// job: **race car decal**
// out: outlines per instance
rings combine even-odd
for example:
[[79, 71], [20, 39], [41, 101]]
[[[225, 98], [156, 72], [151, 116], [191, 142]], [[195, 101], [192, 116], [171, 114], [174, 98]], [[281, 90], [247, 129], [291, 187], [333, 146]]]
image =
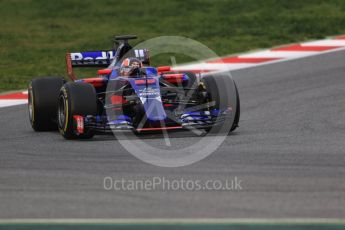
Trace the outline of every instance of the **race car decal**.
[[85, 52], [80, 52], [70, 53], [71, 60], [72, 64], [73, 67], [84, 66], [105, 66], [109, 65], [111, 61], [115, 56], [115, 51], [89, 51]]
[[148, 49], [135, 49], [134, 51], [135, 57], [136, 57], [145, 65], [150, 65], [150, 60], [149, 53]]
[[145, 54], [143, 49], [138, 49], [140, 50], [135, 50], [135, 56], [139, 58], [141, 57], [145, 57]]
[[78, 115], [74, 115], [73, 118], [76, 126], [76, 130], [78, 134], [83, 134], [84, 132], [84, 120], [82, 116]]

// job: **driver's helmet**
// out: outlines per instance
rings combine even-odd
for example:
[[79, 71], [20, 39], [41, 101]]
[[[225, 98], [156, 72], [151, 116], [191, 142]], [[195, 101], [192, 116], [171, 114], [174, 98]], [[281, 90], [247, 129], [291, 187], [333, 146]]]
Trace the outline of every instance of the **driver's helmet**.
[[141, 61], [139, 59], [135, 58], [126, 58], [122, 63], [120, 68], [120, 72], [121, 76], [133, 76], [137, 75], [140, 69], [143, 65]]

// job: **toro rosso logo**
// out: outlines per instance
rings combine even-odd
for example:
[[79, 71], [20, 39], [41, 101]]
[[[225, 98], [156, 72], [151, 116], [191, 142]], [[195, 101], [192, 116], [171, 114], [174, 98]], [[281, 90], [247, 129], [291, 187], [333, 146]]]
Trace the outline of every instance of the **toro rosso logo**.
[[139, 94], [138, 92], [139, 97], [153, 96], [155, 97], [160, 95], [159, 92], [159, 90], [158, 89], [154, 89], [154, 88], [149, 87], [147, 88], [146, 88], [139, 90]]
[[115, 51], [90, 51], [88, 52], [80, 52], [70, 53], [72, 64], [74, 66], [93, 65], [109, 65], [111, 61], [114, 57], [115, 55]]

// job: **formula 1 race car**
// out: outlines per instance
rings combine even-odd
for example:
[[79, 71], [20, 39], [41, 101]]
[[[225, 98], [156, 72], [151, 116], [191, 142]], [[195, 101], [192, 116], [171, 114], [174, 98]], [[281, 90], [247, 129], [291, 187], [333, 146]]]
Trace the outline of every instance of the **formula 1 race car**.
[[[38, 78], [31, 81], [28, 91], [28, 105], [30, 122], [34, 131], [59, 130], [63, 137], [67, 139], [91, 138], [96, 133], [111, 133], [117, 130], [131, 130], [137, 133], [148, 131], [184, 129], [202, 129], [208, 132], [217, 131], [225, 127], [226, 133], [235, 130], [238, 126], [240, 114], [240, 104], [238, 92], [235, 82], [226, 74], [207, 74], [171, 71], [170, 67], [150, 67], [149, 51], [145, 49], [133, 49], [128, 40], [137, 38], [133, 35], [115, 36], [116, 47], [109, 51], [97, 51], [73, 53], [67, 53], [66, 58], [68, 75], [72, 81], [67, 82], [63, 77], [52, 77]], [[73, 71], [73, 67], [107, 67], [98, 71], [98, 76], [94, 78], [77, 79]]]

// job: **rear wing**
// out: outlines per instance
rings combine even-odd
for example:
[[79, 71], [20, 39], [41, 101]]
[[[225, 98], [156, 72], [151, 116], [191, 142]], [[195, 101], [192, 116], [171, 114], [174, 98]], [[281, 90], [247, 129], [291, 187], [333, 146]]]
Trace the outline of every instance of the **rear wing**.
[[125, 53], [120, 49], [116, 50], [118, 51], [113, 50], [103, 51], [91, 51], [81, 52], [67, 53], [66, 58], [67, 74], [72, 80], [76, 80], [77, 78], [73, 72], [73, 67], [95, 67], [108, 68], [111, 64], [114, 66], [118, 66], [121, 64], [120, 61], [127, 57], [135, 57], [142, 61], [143, 65], [150, 65], [150, 60], [149, 51], [146, 49], [132, 49]]
[[107, 67], [115, 56], [115, 51], [88, 51], [86, 52], [81, 52], [69, 53], [71, 59], [71, 63], [73, 67]]

